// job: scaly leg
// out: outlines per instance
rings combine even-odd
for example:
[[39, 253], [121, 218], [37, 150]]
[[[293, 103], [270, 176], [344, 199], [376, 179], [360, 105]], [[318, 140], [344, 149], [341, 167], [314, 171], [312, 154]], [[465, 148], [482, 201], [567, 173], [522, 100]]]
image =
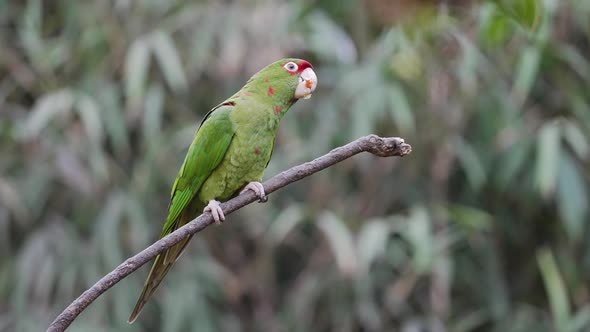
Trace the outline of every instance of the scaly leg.
[[223, 212], [220, 206], [220, 202], [215, 200], [210, 200], [208, 204], [204, 209], [203, 212], [210, 212], [212, 215], [214, 219], [216, 224], [218, 225], [225, 220], [225, 217]]
[[249, 182], [240, 193], [241, 194], [249, 190], [253, 191], [259, 199], [259, 202], [265, 202], [269, 199], [266, 196], [263, 185], [259, 182]]

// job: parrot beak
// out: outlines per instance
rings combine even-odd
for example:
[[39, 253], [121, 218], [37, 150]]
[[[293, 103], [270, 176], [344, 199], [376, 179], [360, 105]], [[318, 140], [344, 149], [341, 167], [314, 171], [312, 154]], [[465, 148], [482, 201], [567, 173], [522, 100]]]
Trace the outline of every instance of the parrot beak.
[[299, 77], [299, 81], [295, 91], [294, 98], [299, 99], [301, 98], [306, 99], [310, 99], [311, 95], [315, 90], [317, 86], [317, 77], [314, 71], [310, 68], [305, 68]]

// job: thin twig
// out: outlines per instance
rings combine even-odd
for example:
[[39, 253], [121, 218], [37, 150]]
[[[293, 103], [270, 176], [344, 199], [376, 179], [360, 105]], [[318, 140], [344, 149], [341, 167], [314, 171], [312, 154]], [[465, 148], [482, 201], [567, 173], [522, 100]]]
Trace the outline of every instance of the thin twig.
[[[112, 271], [103, 277], [71, 303], [52, 323], [48, 328], [48, 332], [62, 332], [75, 320], [77, 316], [102, 294], [130, 274], [165, 250], [171, 247], [188, 236], [197, 233], [214, 222], [210, 213], [204, 213], [179, 229], [157, 241], [139, 253], [123, 262]], [[404, 143], [403, 139], [395, 137], [387, 138], [382, 138], [375, 135], [370, 135], [360, 138], [344, 146], [335, 149], [320, 157], [282, 172], [263, 183], [265, 192], [269, 194], [287, 185], [333, 165], [361, 152], [369, 152], [380, 157], [403, 156], [411, 153], [411, 145]], [[249, 191], [221, 204], [225, 216], [257, 200], [257, 198], [253, 192]]]

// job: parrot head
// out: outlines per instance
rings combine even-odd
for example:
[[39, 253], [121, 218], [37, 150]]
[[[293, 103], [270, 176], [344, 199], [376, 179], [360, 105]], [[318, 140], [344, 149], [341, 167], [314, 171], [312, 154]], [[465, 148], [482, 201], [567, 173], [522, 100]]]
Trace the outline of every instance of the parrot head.
[[286, 58], [277, 61], [264, 68], [252, 77], [249, 81], [264, 85], [268, 85], [267, 92], [268, 95], [273, 95], [280, 98], [296, 100], [301, 98], [305, 99], [309, 99], [317, 86], [317, 77], [311, 64], [305, 60], [293, 58]]

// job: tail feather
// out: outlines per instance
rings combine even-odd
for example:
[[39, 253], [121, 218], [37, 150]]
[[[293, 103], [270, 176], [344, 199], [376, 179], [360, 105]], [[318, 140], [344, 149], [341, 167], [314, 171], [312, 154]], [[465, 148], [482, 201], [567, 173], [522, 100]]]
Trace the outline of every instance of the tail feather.
[[[133, 310], [128, 319], [128, 323], [133, 323], [137, 318], [145, 305], [156, 290], [166, 275], [183, 252], [193, 235], [191, 235], [157, 256], [154, 262], [146, 280], [143, 289]], [[183, 211], [174, 230], [175, 230], [182, 226], [191, 220], [193, 215], [192, 210], [194, 209], [187, 209], [187, 211]]]
[[190, 240], [193, 236], [191, 235], [174, 246], [165, 252], [164, 257], [164, 264], [172, 264], [178, 260], [183, 253]]
[[133, 310], [128, 319], [129, 324], [133, 323], [137, 318], [141, 312], [144, 306], [148, 301], [148, 300], [158, 287], [161, 282], [172, 266], [174, 264], [164, 264], [163, 254], [159, 254], [156, 258], [144, 285], [143, 289]]

